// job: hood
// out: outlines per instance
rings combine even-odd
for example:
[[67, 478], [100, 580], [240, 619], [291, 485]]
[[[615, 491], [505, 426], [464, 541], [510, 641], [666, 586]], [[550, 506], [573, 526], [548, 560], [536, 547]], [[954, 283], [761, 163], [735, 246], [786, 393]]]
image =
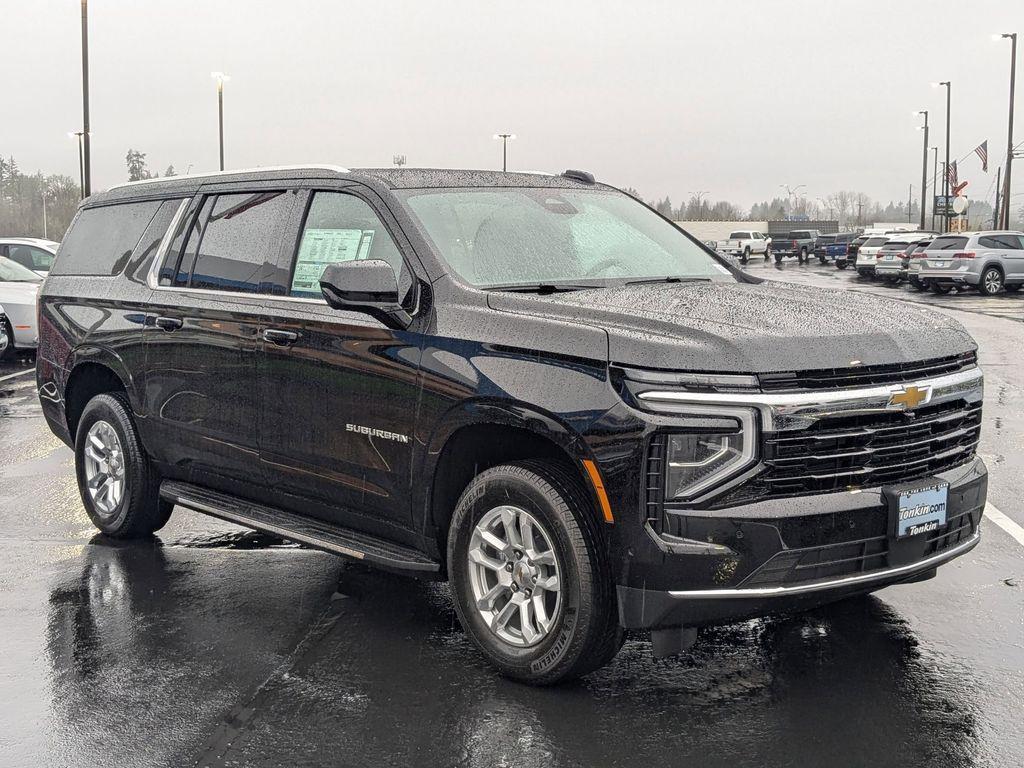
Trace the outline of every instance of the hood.
[[641, 367], [674, 370], [754, 373], [848, 367], [854, 359], [865, 365], [904, 363], [953, 355], [977, 348], [973, 340], [958, 323], [939, 313], [857, 292], [822, 289], [766, 281], [759, 284], [703, 282], [641, 285], [538, 296], [495, 292], [488, 295], [490, 306], [500, 311], [543, 315], [604, 328], [609, 336], [609, 362]]

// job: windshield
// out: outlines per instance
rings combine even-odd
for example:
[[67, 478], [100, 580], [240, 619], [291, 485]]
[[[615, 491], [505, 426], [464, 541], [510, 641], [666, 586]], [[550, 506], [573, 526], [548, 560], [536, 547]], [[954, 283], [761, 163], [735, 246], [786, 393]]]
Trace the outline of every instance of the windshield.
[[42, 278], [31, 270], [6, 257], [0, 257], [0, 282], [23, 282], [38, 283], [42, 282]]
[[449, 266], [464, 280], [478, 287], [511, 287], [569, 283], [588, 287], [658, 278], [735, 280], [731, 273], [697, 244], [665, 220], [629, 196], [615, 191], [542, 188], [460, 188], [428, 190], [418, 189], [399, 193]]
[[902, 250], [909, 244], [905, 241], [889, 241], [880, 249], [883, 251], [895, 251]]

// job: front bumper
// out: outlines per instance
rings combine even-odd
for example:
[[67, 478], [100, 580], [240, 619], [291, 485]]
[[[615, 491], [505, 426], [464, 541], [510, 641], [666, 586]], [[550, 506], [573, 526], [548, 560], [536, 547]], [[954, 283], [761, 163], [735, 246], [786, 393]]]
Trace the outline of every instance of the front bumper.
[[966, 464], [933, 477], [949, 483], [947, 524], [937, 530], [897, 540], [892, 534], [889, 508], [881, 488], [761, 502], [714, 513], [696, 513], [688, 521], [689, 538], [701, 530], [716, 531], [708, 537], [718, 539], [722, 531], [732, 531], [726, 550], [708, 544], [705, 551], [681, 551], [670, 538], [657, 544], [662, 554], [657, 577], [617, 586], [620, 621], [625, 628], [654, 628], [707, 625], [809, 608], [890, 585], [930, 577], [938, 567], [971, 550], [980, 541], [980, 524], [987, 493], [987, 471], [982, 460], [975, 458]]

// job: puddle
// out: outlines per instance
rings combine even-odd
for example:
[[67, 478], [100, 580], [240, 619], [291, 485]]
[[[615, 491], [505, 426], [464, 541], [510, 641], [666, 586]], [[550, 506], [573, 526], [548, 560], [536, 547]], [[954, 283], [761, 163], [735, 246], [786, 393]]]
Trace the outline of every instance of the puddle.
[[301, 545], [270, 534], [257, 531], [240, 531], [182, 537], [165, 545], [175, 547], [207, 549], [257, 550], [268, 549], [299, 549]]

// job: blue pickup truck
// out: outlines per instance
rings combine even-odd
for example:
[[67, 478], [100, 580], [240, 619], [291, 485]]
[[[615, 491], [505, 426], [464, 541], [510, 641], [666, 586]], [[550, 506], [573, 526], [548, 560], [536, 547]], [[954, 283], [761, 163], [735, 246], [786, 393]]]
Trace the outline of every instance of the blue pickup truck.
[[866, 238], [857, 232], [837, 233], [833, 241], [825, 247], [825, 258], [822, 263], [831, 262], [839, 269], [846, 269], [855, 258], [856, 250]]

